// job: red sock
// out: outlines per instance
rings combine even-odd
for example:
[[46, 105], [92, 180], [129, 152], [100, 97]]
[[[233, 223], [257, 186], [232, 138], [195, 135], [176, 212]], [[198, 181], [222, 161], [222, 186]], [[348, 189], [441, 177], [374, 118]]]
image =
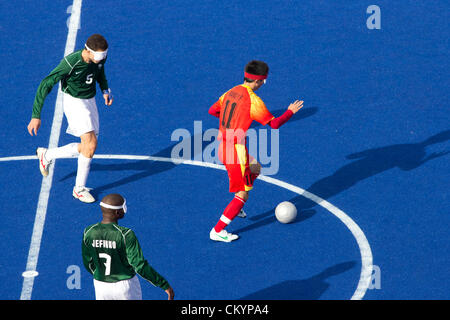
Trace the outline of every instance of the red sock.
[[245, 203], [245, 200], [237, 196], [235, 196], [225, 209], [221, 217], [218, 222], [214, 228], [216, 232], [220, 232], [221, 231], [237, 216], [243, 207]]

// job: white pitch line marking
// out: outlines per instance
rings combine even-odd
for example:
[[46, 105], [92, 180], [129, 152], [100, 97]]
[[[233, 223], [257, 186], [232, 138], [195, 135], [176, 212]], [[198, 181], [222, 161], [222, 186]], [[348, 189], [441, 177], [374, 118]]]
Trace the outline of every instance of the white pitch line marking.
[[[364, 296], [370, 284], [373, 270], [373, 258], [371, 248], [365, 235], [359, 226], [344, 212], [327, 201], [299, 187], [271, 177], [260, 175], [258, 179], [291, 191], [307, 198], [314, 202], [328, 211], [338, 218], [350, 231], [357, 242], [360, 251], [362, 264], [359, 281], [356, 289], [350, 300], [361, 300]], [[171, 162], [175, 164], [184, 164], [205, 167], [222, 170], [225, 170], [224, 166], [207, 162], [160, 157], [131, 155], [93, 155], [97, 159], [108, 159], [141, 160], [154, 161]], [[8, 157], [0, 158], [0, 161], [12, 161], [37, 159], [37, 156], [18, 156], [16, 157]]]
[[[53, 164], [49, 169], [49, 175], [42, 179], [41, 189], [38, 202], [33, 229], [26, 267], [26, 271], [23, 273], [24, 278], [20, 300], [30, 300], [35, 278], [38, 274], [36, 270], [37, 266], [42, 237], [46, 216], [49, 196], [52, 184], [53, 175], [55, 164], [55, 160]], [[75, 47], [76, 40], [81, 11], [82, 0], [74, 0], [73, 2], [68, 33], [65, 48], [64, 57], [73, 52]], [[49, 141], [49, 148], [54, 148], [58, 146], [59, 139], [63, 116], [63, 107], [61, 89], [61, 83], [59, 85], [55, 108]]]

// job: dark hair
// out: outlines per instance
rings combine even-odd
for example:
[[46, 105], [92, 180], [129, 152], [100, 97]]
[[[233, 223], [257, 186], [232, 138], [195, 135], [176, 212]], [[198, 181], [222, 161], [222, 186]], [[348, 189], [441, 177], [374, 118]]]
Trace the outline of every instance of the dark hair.
[[[255, 75], [267, 75], [269, 71], [269, 67], [268, 66], [265, 62], [256, 60], [251, 60], [245, 67], [245, 72]], [[249, 82], [254, 82], [255, 80], [244, 77], [244, 81]]]
[[108, 49], [108, 44], [106, 40], [102, 35], [98, 34], [93, 34], [87, 39], [86, 44], [88, 47], [94, 51], [104, 51]]

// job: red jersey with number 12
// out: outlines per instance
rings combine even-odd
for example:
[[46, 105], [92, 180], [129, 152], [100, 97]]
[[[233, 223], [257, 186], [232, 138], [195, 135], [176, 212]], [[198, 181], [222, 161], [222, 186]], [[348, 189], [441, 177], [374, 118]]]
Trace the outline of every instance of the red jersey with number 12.
[[220, 123], [218, 140], [224, 140], [236, 143], [245, 144], [245, 137], [247, 131], [254, 120], [264, 125], [274, 119], [274, 116], [269, 112], [264, 103], [254, 92], [251, 88], [245, 85], [238, 85], [225, 93], [220, 98], [213, 106], [216, 111], [220, 113], [219, 119]]

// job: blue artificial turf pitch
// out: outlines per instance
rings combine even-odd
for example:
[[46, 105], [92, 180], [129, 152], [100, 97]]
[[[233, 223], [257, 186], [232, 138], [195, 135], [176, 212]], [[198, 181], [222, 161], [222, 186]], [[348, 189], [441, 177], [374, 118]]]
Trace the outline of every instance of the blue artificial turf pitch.
[[[81, 21], [75, 48], [80, 49], [91, 33], [102, 33], [110, 44], [105, 71], [116, 101], [107, 108], [100, 94], [96, 95], [100, 118], [99, 155], [136, 155], [169, 158], [178, 141], [171, 136], [178, 129], [190, 132], [192, 146], [209, 129], [218, 128], [218, 120], [207, 113], [210, 106], [227, 90], [242, 82], [244, 65], [252, 59], [265, 60], [271, 69], [267, 83], [257, 93], [277, 117], [296, 99], [304, 100], [304, 108], [279, 130], [278, 170], [269, 177], [309, 191], [342, 211], [361, 229], [370, 247], [375, 271], [369, 287], [365, 288], [364, 299], [449, 299], [450, 291], [448, 284], [450, 211], [449, 204], [449, 52], [448, 3], [443, 1], [376, 1], [381, 11], [381, 29], [368, 30], [368, 1], [111, 1], [84, 1], [81, 8]], [[94, 159], [87, 184], [99, 200], [110, 192], [126, 196], [129, 212], [120, 224], [134, 229], [147, 259], [172, 285], [178, 299], [196, 300], [223, 299], [350, 299], [358, 286], [362, 265], [360, 246], [344, 222], [324, 207], [286, 188], [258, 179], [246, 205], [247, 219], [235, 219], [227, 230], [240, 234], [240, 240], [228, 244], [209, 241], [209, 232], [231, 199], [226, 172], [212, 168], [164, 161], [115, 159]], [[63, 59], [71, 1], [44, 1], [22, 1], [21, 7], [7, 1], [0, 2], [0, 55], [2, 62], [0, 77], [0, 103], [2, 114], [0, 129], [0, 157], [33, 156], [37, 146], [48, 146], [57, 92], [57, 87], [47, 97], [42, 114], [42, 126], [36, 138], [26, 132], [38, 83]], [[76, 173], [76, 159], [56, 160], [39, 255], [31, 299], [95, 299], [92, 279], [81, 263], [81, 243], [83, 228], [102, 219], [98, 204], [87, 205], [73, 199], [71, 193]], [[0, 203], [2, 208], [0, 274], [0, 299], [20, 299], [42, 179], [35, 160], [0, 161]], [[296, 222], [285, 226], [274, 219], [274, 207], [285, 199], [297, 205], [298, 215]], [[164, 292], [140, 279], [144, 299], [167, 299]], [[64, 118], [58, 145], [78, 141], [65, 132], [68, 123]], [[192, 150], [192, 160], [204, 160], [198, 150]], [[196, 136], [195, 123], [200, 120], [202, 127]], [[78, 269], [80, 283], [72, 282]], [[254, 131], [269, 129], [256, 124]], [[210, 142], [203, 141], [203, 151]]]

